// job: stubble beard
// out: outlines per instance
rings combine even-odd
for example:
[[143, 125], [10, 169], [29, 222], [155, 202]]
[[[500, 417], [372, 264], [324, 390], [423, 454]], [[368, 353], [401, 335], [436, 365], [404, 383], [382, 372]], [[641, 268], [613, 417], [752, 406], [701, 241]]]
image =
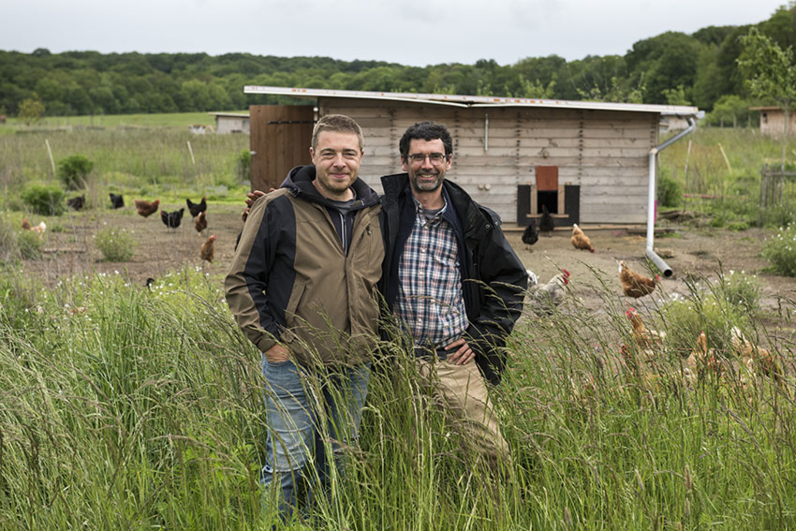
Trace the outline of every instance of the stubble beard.
[[[439, 189], [442, 185], [443, 177], [439, 172], [427, 173], [420, 174], [422, 173], [415, 172], [410, 180], [413, 189], [418, 192], [433, 192]], [[421, 176], [435, 176], [435, 182], [422, 181], [420, 179]]]

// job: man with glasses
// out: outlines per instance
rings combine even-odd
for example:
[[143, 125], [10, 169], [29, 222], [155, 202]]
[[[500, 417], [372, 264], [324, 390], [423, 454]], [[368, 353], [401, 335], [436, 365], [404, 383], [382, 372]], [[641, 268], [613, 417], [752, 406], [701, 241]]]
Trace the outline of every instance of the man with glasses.
[[445, 125], [422, 121], [408, 128], [399, 143], [403, 173], [382, 177], [386, 253], [382, 287], [389, 310], [397, 319], [400, 329], [411, 338], [420, 375], [446, 407], [491, 468], [500, 474], [501, 462], [508, 465], [510, 457], [487, 391], [486, 380], [497, 385], [505, 364], [504, 343], [521, 312], [524, 291], [527, 287], [526, 269], [504, 237], [497, 214], [478, 204], [459, 186], [444, 178], [453, 161], [452, 138]]

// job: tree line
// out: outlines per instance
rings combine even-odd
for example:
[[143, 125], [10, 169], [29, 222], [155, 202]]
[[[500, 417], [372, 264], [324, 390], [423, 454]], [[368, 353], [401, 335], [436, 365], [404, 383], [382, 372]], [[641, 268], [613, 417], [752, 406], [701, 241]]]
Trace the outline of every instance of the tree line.
[[753, 27], [784, 49], [796, 45], [796, 7], [793, 3], [779, 8], [769, 19], [753, 26], [708, 26], [691, 34], [668, 32], [636, 42], [625, 55], [590, 56], [570, 62], [556, 55], [525, 58], [511, 65], [500, 65], [493, 60], [480, 60], [473, 64], [441, 64], [418, 67], [378, 61], [343, 61], [325, 57], [280, 57], [235, 53], [213, 56], [203, 53], [150, 54], [79, 51], [52, 53], [42, 47], [29, 54], [11, 51], [0, 51], [0, 114], [18, 115], [21, 107], [32, 102], [43, 104], [46, 116], [215, 111], [242, 109], [254, 104], [297, 103], [291, 98], [243, 94], [244, 85], [260, 85], [371, 91], [437, 93], [556, 99], [694, 105], [711, 113], [713, 121], [744, 121], [753, 102], [737, 62], [743, 51], [742, 39]]

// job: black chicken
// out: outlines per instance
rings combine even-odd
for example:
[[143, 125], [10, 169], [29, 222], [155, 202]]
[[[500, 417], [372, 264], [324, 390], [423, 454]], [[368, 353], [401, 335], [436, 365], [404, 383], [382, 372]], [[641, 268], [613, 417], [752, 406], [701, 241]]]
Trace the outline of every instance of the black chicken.
[[543, 211], [539, 219], [539, 232], [545, 233], [549, 236], [554, 229], [555, 225], [555, 220], [549, 212], [546, 205], [542, 205]]
[[534, 219], [530, 219], [530, 223], [525, 229], [522, 236], [522, 242], [527, 245], [530, 246], [534, 244], [538, 241], [539, 235], [536, 224]]
[[85, 202], [85, 194], [72, 198], [67, 199], [66, 202], [67, 205], [77, 211], [82, 210], [84, 206]]
[[181, 208], [181, 209], [177, 211], [169, 212], [161, 210], [161, 218], [163, 222], [166, 226], [170, 228], [175, 229], [179, 227], [184, 213], [185, 208]]
[[109, 193], [112, 206], [113, 209], [117, 209], [125, 207], [124, 206], [124, 202], [122, 194], [119, 194]]
[[206, 211], [207, 208], [206, 197], [203, 197], [199, 203], [193, 203], [190, 199], [186, 199], [186, 203], [190, 213], [193, 218], [197, 217], [200, 213]]

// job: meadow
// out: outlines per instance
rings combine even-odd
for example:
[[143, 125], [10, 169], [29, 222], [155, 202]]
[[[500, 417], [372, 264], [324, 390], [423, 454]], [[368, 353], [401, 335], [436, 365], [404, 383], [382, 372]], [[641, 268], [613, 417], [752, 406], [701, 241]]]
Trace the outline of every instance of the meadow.
[[[387, 343], [375, 366], [359, 447], [347, 447], [348, 467], [310, 514], [285, 526], [291, 529], [425, 530], [496, 529], [787, 529], [796, 527], [796, 409], [793, 404], [796, 298], [791, 291], [777, 294], [775, 304], [762, 304], [761, 284], [774, 274], [761, 271], [683, 278], [684, 291], [665, 288], [637, 304], [647, 327], [667, 335], [648, 352], [639, 346], [625, 315], [627, 301], [616, 296], [615, 279], [585, 264], [582, 283], [551, 316], [540, 319], [527, 308], [508, 344], [509, 370], [494, 395], [512, 457], [505, 478], [494, 480], [478, 466], [477, 457], [436, 408], [418, 398], [413, 365], [395, 344]], [[34, 261], [52, 269], [55, 264], [8, 255], [0, 269], [0, 527], [6, 529], [270, 529], [276, 517], [261, 511], [259, 476], [266, 434], [258, 351], [238, 332], [223, 297], [223, 269], [184, 264], [157, 276], [150, 288], [97, 264], [79, 275], [32, 275]], [[107, 191], [147, 192], [177, 203], [206, 193], [217, 204], [239, 205], [248, 185], [236, 172], [237, 156], [249, 140], [242, 136], [188, 135], [183, 128], [157, 128], [0, 135], [3, 247], [26, 211], [18, 193], [30, 179], [56, 183], [44, 140], [48, 139], [55, 158], [78, 152], [97, 162], [88, 183], [89, 208], [75, 221], [47, 220], [65, 227], [105, 215]], [[694, 135], [689, 164], [700, 170], [684, 176], [686, 143], [680, 142], [661, 154], [662, 175], [676, 181], [685, 193], [722, 196], [718, 199], [691, 198], [677, 209], [696, 214], [688, 230], [727, 231], [728, 224], [741, 221], [774, 236], [777, 224], [747, 204], [755, 202], [754, 178], [767, 158], [776, 159], [779, 145], [747, 131], [703, 130]], [[742, 363], [742, 353], [729, 339], [732, 326], [772, 354], [780, 369], [773, 373]], [[685, 363], [700, 331], [707, 331], [720, 372], [703, 363], [690, 378]], [[783, 217], [794, 200], [791, 182], [785, 187]], [[721, 142], [730, 163], [715, 153]], [[195, 164], [186, 147], [191, 141]]]

